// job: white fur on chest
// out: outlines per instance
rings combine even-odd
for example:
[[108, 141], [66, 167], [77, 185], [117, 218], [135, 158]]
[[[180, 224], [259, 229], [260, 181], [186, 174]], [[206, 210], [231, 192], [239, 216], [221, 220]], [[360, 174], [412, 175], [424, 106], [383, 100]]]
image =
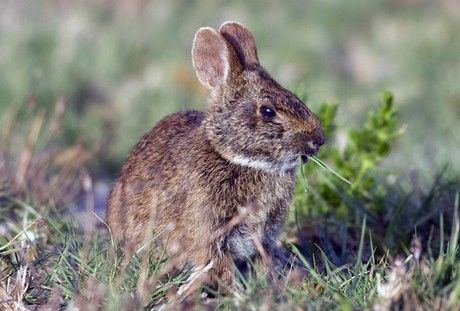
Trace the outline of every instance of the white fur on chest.
[[278, 221], [281, 226], [285, 215], [286, 216], [291, 201], [293, 188], [295, 184], [295, 174], [285, 174], [274, 176], [267, 174], [259, 181], [260, 184], [257, 192], [252, 194], [252, 200], [249, 198], [247, 205], [240, 210], [241, 215], [245, 219], [231, 231], [226, 240], [226, 246], [234, 259], [244, 260], [252, 257], [258, 253], [253, 238], [258, 239], [263, 246], [268, 241], [274, 241], [278, 238], [276, 231], [266, 227], [268, 222], [271, 226], [277, 224]]
[[250, 258], [256, 254], [256, 248], [254, 243], [253, 238], [247, 227], [242, 225], [239, 225], [232, 231], [227, 240], [227, 248], [229, 249], [230, 253], [234, 259], [244, 260]]
[[270, 240], [276, 240], [277, 236], [266, 236], [274, 233], [266, 229], [266, 223], [273, 220], [268, 219], [273, 208], [276, 206], [274, 202], [259, 202], [257, 203], [253, 203], [251, 208], [247, 211], [246, 215], [241, 215], [246, 218], [242, 223], [236, 226], [231, 232], [227, 238], [227, 247], [234, 259], [245, 260], [250, 258], [257, 254], [258, 251], [255, 245], [254, 239], [258, 239], [261, 244], [266, 244], [263, 242]]

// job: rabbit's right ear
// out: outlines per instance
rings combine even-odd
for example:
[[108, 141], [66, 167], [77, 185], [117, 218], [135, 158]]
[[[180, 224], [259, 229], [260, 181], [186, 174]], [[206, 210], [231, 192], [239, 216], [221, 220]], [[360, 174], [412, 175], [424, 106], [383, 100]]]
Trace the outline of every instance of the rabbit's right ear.
[[197, 76], [201, 83], [209, 89], [213, 89], [225, 82], [234, 75], [239, 73], [242, 69], [242, 67], [233, 49], [223, 37], [213, 29], [209, 27], [203, 27], [198, 30], [194, 38], [192, 50], [192, 55], [193, 65], [196, 72]]
[[235, 22], [230, 21], [225, 23], [221, 25], [219, 31], [224, 37], [233, 47], [243, 66], [247, 67], [254, 66], [258, 66], [259, 64], [257, 53], [256, 43], [254, 38], [250, 31], [242, 24]]

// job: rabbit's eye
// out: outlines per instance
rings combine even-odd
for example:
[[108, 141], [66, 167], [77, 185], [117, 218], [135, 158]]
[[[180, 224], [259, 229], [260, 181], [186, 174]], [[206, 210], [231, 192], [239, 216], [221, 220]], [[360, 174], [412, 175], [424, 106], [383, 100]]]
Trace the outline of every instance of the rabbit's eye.
[[260, 112], [264, 117], [268, 118], [272, 119], [271, 118], [275, 117], [276, 114], [274, 109], [271, 108], [266, 106], [261, 106], [260, 108]]

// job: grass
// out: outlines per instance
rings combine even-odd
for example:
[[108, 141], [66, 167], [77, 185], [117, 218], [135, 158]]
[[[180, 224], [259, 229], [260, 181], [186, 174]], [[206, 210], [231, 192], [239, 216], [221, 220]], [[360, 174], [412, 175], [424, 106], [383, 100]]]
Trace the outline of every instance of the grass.
[[[70, 219], [66, 220], [40, 214], [24, 202], [16, 201], [11, 207], [17, 215], [16, 221], [3, 217], [2, 230], [8, 230], [1, 239], [7, 242], [0, 249], [1, 276], [0, 281], [0, 301], [3, 306], [19, 309], [40, 305], [55, 308], [66, 306], [74, 306], [85, 310], [95, 307], [111, 310], [158, 307], [165, 303], [165, 297], [173, 297], [175, 291], [187, 278], [187, 271], [174, 275], [159, 275], [167, 261], [159, 254], [137, 254], [127, 258], [112, 244], [106, 230], [95, 228], [87, 232]], [[405, 253], [394, 256], [389, 253], [381, 255], [374, 244], [374, 238], [364, 219], [359, 229], [359, 245], [349, 262], [338, 266], [332, 262], [326, 251], [317, 246], [318, 256], [308, 260], [295, 244], [287, 244], [293, 256], [302, 263], [296, 268], [290, 267], [271, 278], [259, 263], [254, 263], [254, 274], [245, 280], [241, 277], [236, 289], [231, 294], [203, 300], [198, 295], [180, 305], [200, 309], [210, 306], [225, 309], [297, 308], [308, 309], [337, 309], [346, 310], [367, 308], [382, 310], [415, 306], [420, 309], [454, 309], [460, 301], [460, 276], [458, 272], [459, 205], [457, 192], [454, 209], [453, 224], [449, 230], [441, 225], [439, 229], [444, 235], [444, 239], [439, 241], [438, 251], [429, 255], [426, 250], [432, 246], [415, 236]]]
[[[361, 309], [378, 310], [416, 308], [421, 310], [454, 309], [460, 301], [459, 248], [459, 181], [440, 173], [430, 187], [419, 189], [420, 182], [409, 188], [401, 181], [384, 182], [380, 176], [392, 176], [381, 172], [355, 180], [344, 174], [362, 171], [362, 166], [354, 164], [356, 156], [347, 160], [346, 153], [337, 160], [333, 145], [325, 146], [321, 154], [298, 172], [308, 171], [299, 182], [299, 187], [308, 182], [308, 188], [296, 193], [293, 213], [296, 217], [288, 222], [282, 237], [283, 248], [287, 250], [293, 264], [280, 269], [267, 269], [267, 262], [257, 261], [253, 263], [253, 272], [247, 279], [236, 272], [238, 283], [226, 296], [215, 292], [213, 297], [203, 298], [200, 292], [184, 301], [177, 300], [177, 291], [188, 279], [193, 270], [172, 271], [169, 259], [161, 251], [148, 249], [123, 253], [113, 241], [102, 218], [94, 213], [94, 184], [81, 161], [74, 167], [81, 155], [74, 146], [50, 152], [53, 142], [53, 126], [43, 127], [42, 116], [30, 107], [20, 113], [10, 113], [1, 128], [0, 171], [5, 178], [0, 183], [0, 302], [3, 309], [27, 310], [37, 307], [52, 309], [68, 308], [117, 310], [156, 309], [163, 307], [198, 309], [306, 309], [313, 310], [336, 309], [344, 310]], [[357, 139], [349, 148], [358, 156], [369, 160], [381, 158], [383, 154], [355, 147], [361, 145], [358, 138], [373, 130], [373, 120], [386, 118], [387, 129], [378, 123], [379, 128], [386, 138], [374, 143], [377, 150], [391, 142], [397, 129], [391, 120], [395, 115], [391, 107], [392, 97], [386, 95], [381, 107], [372, 113], [362, 127], [350, 130], [350, 134]], [[88, 220], [82, 224], [69, 210], [77, 194], [86, 202]], [[329, 211], [315, 214], [310, 208], [319, 202], [328, 205]], [[69, 160], [58, 166], [64, 153]], [[53, 120], [59, 119], [56, 112], [49, 117]], [[340, 212], [343, 205], [348, 212], [344, 215]], [[77, 185], [69, 189], [66, 185], [73, 183]], [[38, 135], [32, 135], [37, 129], [41, 129]]]
[[342, 176], [336, 171], [330, 167], [324, 162], [318, 158], [314, 156], [310, 157], [310, 159], [321, 168], [331, 173], [341, 180], [349, 185], [353, 184], [348, 180]]

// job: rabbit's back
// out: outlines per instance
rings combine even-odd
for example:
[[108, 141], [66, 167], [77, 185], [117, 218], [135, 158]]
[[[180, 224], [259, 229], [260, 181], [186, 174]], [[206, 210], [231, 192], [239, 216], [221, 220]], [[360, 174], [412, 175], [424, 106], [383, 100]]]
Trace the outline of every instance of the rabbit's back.
[[135, 145], [125, 162], [120, 174], [110, 193], [107, 206], [107, 220], [112, 232], [117, 238], [121, 238], [128, 242], [138, 243], [144, 233], [147, 237], [151, 232], [145, 232], [147, 222], [151, 222], [152, 227], [162, 225], [160, 218], [168, 217], [171, 212], [159, 210], [162, 206], [169, 206], [173, 205], [181, 206], [186, 196], [186, 190], [181, 183], [186, 177], [186, 172], [189, 160], [190, 146], [194, 141], [203, 142], [203, 130], [201, 125], [205, 118], [205, 113], [198, 111], [183, 111], [168, 116], [163, 119]]

